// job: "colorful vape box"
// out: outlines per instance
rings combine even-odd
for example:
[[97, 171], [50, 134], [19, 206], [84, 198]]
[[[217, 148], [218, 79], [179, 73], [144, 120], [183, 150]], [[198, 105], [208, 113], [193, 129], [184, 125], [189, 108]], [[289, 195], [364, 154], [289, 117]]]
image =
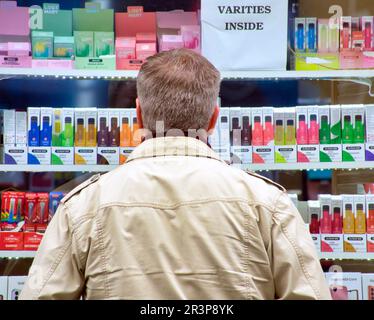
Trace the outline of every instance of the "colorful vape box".
[[101, 4], [97, 2], [85, 2], [85, 8], [73, 8], [73, 30], [82, 31], [90, 30], [95, 31], [109, 32], [113, 32], [114, 20], [114, 9], [101, 9]]
[[366, 204], [365, 195], [354, 195], [354, 202], [355, 208], [354, 206], [355, 222], [355, 234], [365, 234], [366, 232]]
[[328, 44], [329, 52], [335, 54], [339, 52], [340, 44], [340, 23], [338, 19], [334, 19], [336, 20], [330, 18], [329, 21], [328, 38], [329, 46]]
[[28, 161], [27, 159], [28, 164], [37, 165], [50, 165], [51, 163], [51, 148], [49, 147], [34, 147], [30, 146], [32, 147], [28, 147]]
[[8, 277], [6, 276], [0, 276], [0, 300], [7, 300], [7, 293]]
[[93, 165], [97, 164], [97, 148], [87, 147], [75, 147], [74, 150], [74, 164], [79, 165]]
[[[108, 131], [103, 141], [99, 141], [99, 145], [97, 155], [97, 164], [119, 164], [119, 160], [120, 132], [121, 127], [120, 122], [120, 113], [119, 109], [108, 109], [106, 118]], [[99, 137], [102, 138], [103, 129], [104, 123], [100, 123], [104, 120], [102, 118], [103, 114], [101, 111], [99, 114]]]
[[319, 144], [319, 119], [318, 114], [319, 116], [319, 110], [318, 106], [309, 106], [307, 107], [308, 113], [308, 144], [313, 144], [311, 145]]
[[330, 144], [331, 142], [331, 130], [330, 115], [330, 111], [329, 106], [319, 106], [318, 110], [319, 116], [319, 137], [320, 143], [321, 145]]
[[62, 199], [65, 195], [66, 194], [62, 192], [58, 192], [54, 191], [49, 193], [49, 213], [48, 222], [50, 222], [54, 216]]
[[17, 147], [13, 145], [4, 145], [3, 153], [5, 154], [3, 156], [4, 164], [21, 165], [26, 165], [27, 163], [27, 147]]
[[113, 55], [115, 54], [114, 33], [115, 32], [95, 32], [94, 35], [94, 48], [95, 56], [97, 57]]
[[328, 284], [333, 301], [334, 300], [362, 300], [362, 282], [361, 273], [345, 272], [329, 272], [325, 274], [326, 280]]
[[27, 113], [25, 112], [16, 112], [16, 141], [15, 141], [17, 146], [26, 146], [27, 144]]
[[369, 234], [369, 233], [365, 236], [367, 236], [367, 252], [374, 252], [374, 234]]
[[85, 111], [85, 146], [88, 147], [97, 147], [97, 109], [95, 108], [86, 108]]
[[284, 112], [282, 107], [282, 109], [278, 108], [274, 108], [274, 142], [275, 146], [283, 146], [285, 143], [285, 135]]
[[274, 108], [272, 107], [263, 107], [262, 109], [263, 129], [263, 141], [265, 146], [273, 146], [274, 144]]
[[108, 109], [99, 109], [97, 110], [98, 122], [97, 138], [98, 146], [101, 147], [107, 147], [109, 144], [109, 132], [108, 130], [109, 124]]
[[52, 124], [53, 112], [53, 108], [47, 108], [41, 107], [43, 108], [40, 108], [40, 136], [39, 142], [40, 140], [40, 146], [47, 147], [51, 146], [52, 144]]
[[33, 59], [32, 62], [32, 68], [56, 69], [66, 69], [70, 70], [74, 68], [74, 60], [70, 59], [56, 58], [54, 59]]
[[[295, 108], [282, 108], [283, 112], [284, 122], [283, 120], [284, 128], [284, 146], [275, 146], [275, 163], [295, 163], [297, 159], [296, 134], [296, 112]], [[276, 131], [281, 128], [276, 127]], [[265, 129], [264, 131], [264, 138], [265, 136]]]
[[28, 117], [28, 146], [40, 146], [40, 108], [29, 108], [27, 109]]
[[32, 55], [34, 59], [48, 59], [53, 57], [53, 40], [54, 36], [53, 32], [32, 31]]
[[252, 149], [252, 162], [258, 164], [269, 164], [274, 163], [274, 146], [253, 146]]
[[262, 108], [252, 108], [251, 112], [252, 124], [252, 145], [255, 146], [263, 146], [264, 144], [263, 129], [264, 124], [263, 121], [263, 117]]
[[343, 234], [321, 234], [321, 252], [329, 252], [340, 253], [344, 252], [343, 241]]
[[320, 160], [320, 146], [318, 145], [297, 145], [297, 162], [301, 163], [310, 162], [319, 162]]
[[367, 233], [370, 234], [374, 234], [374, 195], [370, 194], [367, 194], [366, 197], [366, 225]]
[[181, 35], [167, 35], [165, 34], [161, 36], [160, 43], [160, 52], [183, 48], [184, 46], [184, 44], [183, 39]]
[[131, 145], [131, 118], [131, 109], [121, 109], [120, 112], [120, 146], [123, 147], [130, 147]]
[[86, 137], [85, 133], [86, 123], [86, 118], [85, 109], [83, 108], [76, 108], [74, 111], [74, 119], [75, 123], [74, 127], [75, 131], [74, 136], [74, 146], [77, 147], [85, 147], [86, 145]]
[[[60, 138], [61, 144], [60, 146], [67, 147], [73, 147], [74, 145], [74, 109], [72, 108], [63, 108], [62, 111], [62, 119], [60, 124], [62, 129]], [[56, 125], [56, 123], [53, 124]]]
[[135, 148], [133, 147], [121, 147], [120, 150], [120, 164], [124, 164]]
[[332, 144], [330, 145], [320, 145], [319, 150], [320, 148], [320, 162], [341, 162], [342, 160], [342, 145], [340, 144]]
[[318, 19], [318, 52], [323, 54], [324, 53], [328, 53], [329, 51], [329, 20], [327, 19]]
[[294, 47], [296, 52], [305, 52], [306, 50], [306, 19], [304, 18], [295, 18], [295, 36], [294, 34], [295, 40]]
[[367, 235], [365, 234], [344, 234], [344, 252], [351, 252], [366, 253], [367, 251]]
[[374, 299], [374, 274], [372, 273], [364, 273], [361, 275], [362, 279], [362, 284], [363, 296], [363, 300], [368, 300], [373, 301]]
[[51, 161], [52, 165], [73, 165], [74, 163], [74, 147], [52, 147], [51, 150]]
[[3, 134], [4, 144], [7, 145], [14, 145], [16, 142], [16, 111], [14, 110], [3, 110]]
[[369, 144], [374, 144], [374, 105], [366, 105], [365, 109], [366, 129], [366, 142]]
[[230, 110], [230, 142], [231, 146], [241, 146], [241, 141], [242, 125], [241, 108], [239, 107], [231, 107]]
[[309, 226], [309, 230], [316, 248], [317, 252], [321, 252], [321, 244], [320, 223], [320, 205], [318, 201], [310, 201], [310, 199], [307, 203], [308, 209]]
[[374, 17], [372, 16], [363, 16], [361, 19], [361, 23], [362, 31], [364, 35], [364, 50], [368, 50], [369, 51], [373, 49], [374, 47], [374, 31], [373, 33], [374, 27]]
[[343, 233], [346, 234], [354, 234], [355, 232], [355, 224], [354, 203], [354, 196], [352, 195], [342, 195], [343, 203]]
[[342, 132], [341, 111], [341, 107], [338, 105], [331, 105], [330, 108], [330, 134], [331, 132], [330, 138], [331, 144], [341, 144]]
[[74, 31], [75, 47], [75, 53], [76, 57], [80, 57], [85, 58], [94, 56], [94, 34], [93, 32], [85, 31]]
[[332, 204], [331, 199], [331, 195], [329, 195], [319, 194], [318, 199], [320, 203], [321, 216], [320, 217], [320, 224], [321, 234], [331, 234], [332, 232], [332, 207], [331, 209]]
[[136, 58], [141, 60], [145, 60], [149, 57], [155, 55], [157, 52], [156, 43], [139, 43], [137, 44], [136, 45]]
[[9, 250], [16, 251], [23, 250], [23, 243], [24, 233], [22, 232], [0, 232], [0, 249], [8, 251]]
[[306, 18], [306, 51], [309, 52], [313, 53], [317, 52], [317, 31], [318, 33], [317, 24], [317, 18]]
[[360, 162], [365, 161], [365, 144], [343, 144], [342, 149], [342, 158], [344, 162]]
[[116, 38], [115, 45], [116, 43], [116, 54], [117, 60], [120, 59], [136, 59], [136, 38], [132, 37], [124, 37], [120, 38]]
[[120, 162], [120, 148], [118, 147], [98, 147], [97, 150], [97, 164], [102, 165], [118, 165]]
[[303, 106], [299, 106], [297, 107], [296, 108], [296, 136], [297, 144], [300, 145], [307, 145], [308, 143], [308, 108]]
[[27, 279], [27, 276], [9, 276], [8, 279], [8, 300], [19, 300], [20, 295], [23, 288]]
[[186, 25], [198, 25], [198, 20], [196, 12], [186, 12], [182, 10], [173, 10], [175, 11], [163, 12], [157, 12], [157, 34], [160, 35], [168, 34], [169, 35], [176, 35], [180, 33], [181, 26]]
[[201, 51], [201, 30], [200, 25], [182, 25], [181, 28], [181, 33], [184, 45], [184, 48], [186, 48], [194, 51], [198, 53], [202, 52]]
[[108, 147], [119, 147], [120, 145], [120, 113], [119, 109], [108, 109], [108, 133], [109, 137], [108, 142]]
[[75, 54], [75, 42], [74, 37], [71, 36], [67, 37], [56, 36], [55, 38], [54, 36], [54, 57], [63, 58], [68, 58], [68, 59], [72, 58]]
[[219, 123], [220, 131], [219, 129], [220, 141], [220, 145], [223, 146], [230, 146], [230, 108], [221, 108], [220, 111], [219, 119]]
[[72, 35], [72, 10], [60, 10], [59, 4], [55, 3], [51, 4], [52, 3], [43, 3], [43, 31], [48, 31], [53, 32], [55, 36], [61, 37], [70, 36]]
[[364, 143], [365, 137], [365, 129], [364, 122], [365, 116], [365, 108], [361, 105], [342, 105], [342, 139], [343, 144], [342, 149], [342, 153], [343, 161], [352, 162], [365, 161], [365, 147]]
[[31, 45], [30, 42], [8, 42], [7, 45], [7, 53], [3, 55], [6, 55], [16, 57], [26, 57], [30, 56], [31, 49]]
[[131, 109], [131, 146], [134, 147], [135, 147], [141, 144], [142, 140], [142, 132], [143, 131], [139, 130], [139, 125], [137, 120], [137, 116], [136, 109]]
[[341, 17], [340, 28], [340, 50], [347, 50], [352, 48], [352, 17], [348, 16], [343, 16]]
[[56, 146], [57, 147], [62, 146], [61, 138], [62, 132], [62, 126], [63, 110], [60, 108], [55, 108], [53, 109], [52, 122], [52, 146]]
[[[311, 131], [314, 135], [314, 138], [316, 138], [314, 132], [316, 125], [315, 117], [315, 113], [308, 113], [309, 108], [305, 106], [296, 107], [296, 130], [297, 152], [297, 161], [301, 163], [308, 162], [320, 162], [319, 148], [319, 144], [309, 144], [308, 134], [309, 130], [308, 128], [309, 120], [309, 116], [311, 116], [314, 122]], [[311, 107], [316, 111], [315, 107]]]
[[[1, 34], [5, 36], [12, 36], [25, 37], [29, 36], [30, 31], [29, 22], [30, 18], [29, 13], [29, 7], [17, 7], [17, 1], [12, 2], [8, 1], [0, 1], [0, 26]], [[8, 5], [12, 3], [14, 5]]]
[[23, 250], [28, 251], [37, 251], [42, 240], [43, 236], [43, 234], [35, 232], [24, 232], [24, 243]]
[[136, 33], [136, 43], [157, 43], [157, 40], [156, 33], [149, 32], [147, 33], [141, 32], [143, 33]]
[[343, 232], [343, 205], [342, 196], [336, 195], [332, 195], [331, 198], [332, 218], [332, 233], [335, 234], [342, 234]]

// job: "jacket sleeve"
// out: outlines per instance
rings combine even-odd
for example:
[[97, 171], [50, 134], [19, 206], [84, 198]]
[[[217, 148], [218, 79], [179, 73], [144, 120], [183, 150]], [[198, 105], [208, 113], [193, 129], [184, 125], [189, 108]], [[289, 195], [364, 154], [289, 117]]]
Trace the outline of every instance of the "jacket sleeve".
[[69, 217], [69, 213], [67, 207], [61, 203], [56, 213], [48, 227], [32, 265], [30, 269], [28, 278], [20, 296], [20, 300], [51, 299], [63, 299], [67, 300], [80, 298], [82, 289], [84, 285], [84, 278], [76, 244], [76, 240]]
[[273, 214], [273, 224], [271, 232], [272, 259], [272, 269], [274, 280], [276, 299], [290, 299], [294, 300], [299, 299], [330, 300], [331, 296], [320, 263], [315, 247], [308, 229], [300, 214], [285, 192], [282, 192], [277, 201]]

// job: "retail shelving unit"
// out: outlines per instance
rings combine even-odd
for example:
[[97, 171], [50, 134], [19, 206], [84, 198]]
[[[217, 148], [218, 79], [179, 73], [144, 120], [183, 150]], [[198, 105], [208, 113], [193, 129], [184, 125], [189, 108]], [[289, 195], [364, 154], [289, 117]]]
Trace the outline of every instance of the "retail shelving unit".
[[[221, 77], [223, 80], [238, 79], [249, 80], [264, 79], [275, 80], [280, 79], [299, 80], [305, 79], [324, 80], [345, 79], [374, 78], [374, 70], [334, 70], [330, 71], [225, 71], [221, 72]], [[0, 79], [6, 77], [23, 77], [27, 78], [44, 77], [48, 77], [72, 79], [92, 79], [119, 80], [134, 79], [138, 76], [138, 71], [104, 70], [76, 70], [54, 69], [14, 68], [0, 68]]]

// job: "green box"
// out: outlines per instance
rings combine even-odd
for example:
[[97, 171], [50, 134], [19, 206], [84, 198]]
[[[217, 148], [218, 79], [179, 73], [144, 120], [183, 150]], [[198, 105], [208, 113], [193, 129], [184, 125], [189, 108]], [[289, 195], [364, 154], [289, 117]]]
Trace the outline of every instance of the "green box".
[[75, 45], [74, 37], [55, 37], [54, 40], [54, 57], [63, 58], [70, 58], [75, 55]]
[[75, 47], [76, 57], [94, 57], [94, 34], [93, 32], [85, 31], [74, 31]]
[[112, 55], [114, 55], [114, 32], [95, 32], [94, 35], [94, 43], [95, 53], [96, 57]]
[[59, 4], [49, 3], [43, 3], [43, 31], [48, 31], [53, 32], [55, 36], [73, 36], [73, 15], [71, 10], [59, 10]]
[[[340, 70], [340, 60], [338, 54], [330, 54], [308, 53], [296, 53], [294, 57], [294, 69], [298, 71], [310, 71], [333, 70]], [[314, 61], [319, 63], [309, 63]]]
[[114, 9], [99, 9], [86, 8], [82, 9], [73, 9], [73, 31], [91, 31], [114, 32]]
[[105, 70], [115, 70], [116, 68], [116, 60], [115, 56], [103, 56], [99, 58], [95, 57], [87, 58], [81, 58], [77, 57], [75, 60], [75, 69], [83, 69], [98, 70], [96, 69]]
[[53, 32], [33, 31], [32, 32], [32, 54], [33, 58], [38, 59], [48, 59], [53, 57], [53, 42], [54, 36]]

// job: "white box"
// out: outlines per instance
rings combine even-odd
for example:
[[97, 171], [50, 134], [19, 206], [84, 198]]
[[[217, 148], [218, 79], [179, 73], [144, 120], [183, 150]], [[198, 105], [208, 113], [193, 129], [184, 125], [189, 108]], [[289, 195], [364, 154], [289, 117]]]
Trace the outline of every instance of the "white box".
[[343, 205], [343, 233], [347, 234], [351, 234], [354, 233], [354, 222], [355, 224], [354, 217], [354, 196], [352, 195], [342, 195]]
[[241, 142], [242, 124], [241, 108], [239, 107], [233, 107], [231, 108], [230, 109], [230, 142], [231, 146], [241, 146]]
[[308, 144], [319, 144], [319, 133], [316, 128], [319, 128], [319, 107], [317, 106], [309, 106], [307, 107], [308, 111]]
[[[329, 106], [319, 106], [318, 109], [319, 124], [320, 130], [319, 129], [320, 143], [321, 145], [330, 144], [331, 132], [330, 115], [330, 111]], [[322, 123], [327, 121], [328, 131], [325, 136], [322, 134]], [[320, 138], [324, 136], [325, 138], [326, 139], [322, 139]]]
[[8, 288], [8, 277], [4, 276], [0, 276], [0, 300], [7, 300]]
[[320, 145], [298, 145], [297, 148], [297, 162], [302, 163], [306, 163], [311, 162], [315, 163], [316, 162], [320, 162]]
[[51, 147], [28, 147], [28, 164], [37, 165], [50, 165], [51, 163]]
[[366, 210], [366, 217], [367, 229], [367, 233], [372, 234], [374, 234], [374, 194], [368, 194], [365, 196]]
[[263, 127], [264, 125], [262, 108], [257, 108], [257, 107], [251, 109], [251, 121], [252, 127], [251, 125], [252, 131], [252, 145], [255, 146], [263, 146], [264, 142], [263, 137]]
[[331, 205], [332, 207], [332, 202], [331, 195], [322, 194], [318, 194], [318, 199], [320, 203], [320, 220], [321, 234], [331, 234], [332, 226], [332, 210]]
[[4, 154], [3, 161], [4, 159], [4, 164], [21, 165], [26, 165], [28, 162], [28, 151], [27, 147], [17, 147], [9, 145], [5, 145], [4, 148]]
[[85, 111], [85, 139], [86, 147], [97, 147], [97, 109], [95, 108], [86, 108]]
[[120, 150], [120, 164], [124, 164], [135, 148], [133, 147], [121, 147]]
[[15, 144], [16, 142], [16, 114], [15, 110], [3, 110], [3, 131], [4, 145], [11, 144]]
[[296, 110], [293, 106], [292, 108], [284, 108], [284, 116], [285, 136], [285, 145], [296, 145]]
[[342, 147], [342, 158], [343, 162], [361, 162], [365, 161], [365, 144], [343, 144]]
[[[306, 50], [306, 41], [307, 43], [306, 37], [307, 33], [306, 32], [306, 18], [295, 18], [294, 33], [295, 33], [294, 38], [295, 41], [294, 46], [296, 52], [305, 52]], [[303, 36], [303, 40], [300, 44], [299, 41], [298, 33], [299, 29], [299, 25], [301, 27], [300, 30], [302, 30]]]
[[344, 234], [344, 252], [349, 252], [366, 253], [367, 251], [367, 239], [366, 234]]
[[[366, 143], [365, 146], [365, 160], [368, 161], [374, 161], [374, 143]], [[373, 107], [374, 109], [374, 106]]]
[[261, 164], [274, 164], [274, 146], [253, 146], [252, 159], [252, 163]]
[[328, 252], [341, 253], [344, 251], [343, 240], [343, 234], [321, 234], [321, 252]]
[[120, 113], [119, 109], [108, 109], [108, 115], [109, 119], [108, 126], [108, 136], [109, 134], [108, 141], [109, 143], [107, 147], [119, 147], [120, 143]]
[[284, 108], [275, 108], [274, 111], [274, 144], [277, 146], [283, 146], [285, 143], [285, 134], [284, 115]]
[[339, 105], [331, 105], [330, 108], [330, 131], [331, 135], [330, 136], [331, 144], [341, 144], [342, 129], [341, 116], [341, 106]]
[[[304, 106], [299, 106], [295, 108], [296, 112], [296, 130], [297, 144], [301, 146], [302, 145], [307, 145], [308, 143], [308, 108]], [[302, 130], [300, 124], [300, 123], [304, 122], [306, 127], [305, 130]], [[303, 162], [307, 162], [306, 161], [303, 161]], [[308, 162], [310, 162], [311, 161], [307, 161]]]
[[[132, 119], [131, 109], [120, 109], [120, 146], [126, 148], [132, 147], [131, 146], [131, 137]], [[126, 127], [129, 131], [130, 132], [126, 132]]]
[[40, 146], [46, 147], [50, 147], [52, 144], [52, 126], [53, 112], [53, 108], [46, 108], [42, 107], [44, 108], [40, 108]]
[[120, 148], [118, 147], [98, 147], [97, 152], [97, 164], [102, 165], [119, 165], [120, 153]]
[[15, 125], [16, 133], [16, 140], [15, 142], [17, 146], [21, 146], [22, 147], [27, 146], [27, 113], [25, 112], [16, 112], [16, 127]]
[[361, 273], [339, 272], [329, 272], [324, 274], [325, 275], [333, 300], [362, 300], [362, 288]]
[[354, 201], [355, 207], [354, 205], [355, 223], [355, 234], [365, 234], [366, 232], [366, 208], [365, 195], [354, 195]]
[[72, 108], [63, 108], [62, 111], [62, 128], [63, 136], [65, 137], [65, 141], [63, 141], [62, 146], [63, 147], [73, 147], [74, 145], [74, 133], [71, 137], [66, 135], [67, 131], [67, 124], [71, 124], [73, 128], [73, 133], [74, 131], [74, 109]]
[[362, 282], [363, 296], [363, 300], [374, 300], [374, 273], [363, 273], [362, 276]]
[[94, 148], [90, 147], [75, 147], [74, 150], [74, 164], [79, 165], [96, 165], [97, 163], [97, 149], [95, 146]]
[[51, 164], [54, 165], [74, 165], [74, 147], [52, 147], [51, 150]]
[[308, 39], [309, 38], [310, 26], [313, 25], [315, 30], [314, 42], [311, 48], [309, 45], [309, 40], [306, 40], [306, 48], [307, 52], [317, 52], [318, 47], [317, 44], [317, 38], [318, 31], [317, 18], [313, 17], [314, 18], [308, 17], [310, 18], [306, 18], [306, 39]]
[[264, 145], [269, 146], [274, 146], [274, 108], [272, 107], [263, 107], [262, 110], [263, 127], [263, 131]]
[[28, 118], [28, 146], [40, 146], [40, 140], [39, 142], [40, 132], [40, 108], [29, 107], [27, 110]]
[[98, 125], [97, 132], [98, 140], [97, 142], [99, 147], [107, 147], [109, 136], [108, 132], [109, 122], [109, 118], [108, 109], [98, 109], [97, 111]]
[[86, 123], [86, 119], [85, 108], [75, 108], [74, 111], [74, 127], [75, 131], [74, 138], [74, 146], [77, 147], [85, 147], [86, 145], [85, 137]]
[[241, 165], [251, 164], [252, 162], [252, 147], [250, 146], [233, 146], [231, 147], [232, 159], [231, 163], [232, 162], [234, 166], [241, 167]]
[[367, 234], [367, 252], [374, 252], [374, 234]]
[[340, 234], [343, 233], [342, 226], [343, 228], [343, 215], [342, 200], [342, 196], [338, 195], [332, 195], [331, 198], [332, 218], [332, 233], [336, 234], [336, 233]]
[[320, 162], [342, 162], [342, 145], [340, 144], [327, 144], [325, 145], [320, 145], [319, 150], [320, 148], [320, 153], [319, 158], [320, 156]]
[[[241, 135], [241, 145], [246, 147], [252, 145], [252, 140], [251, 121], [251, 109], [253, 108], [244, 107], [246, 108], [241, 108], [241, 126], [242, 130]], [[252, 155], [251, 158], [252, 160]]]
[[27, 276], [9, 276], [8, 279], [8, 300], [18, 300], [22, 290], [24, 286], [27, 279]]
[[297, 161], [297, 146], [295, 145], [285, 145], [281, 146], [275, 146], [275, 162], [278, 163], [296, 163]]
[[227, 161], [225, 162], [229, 163], [231, 162], [231, 158], [230, 149], [231, 149], [230, 145], [221, 145], [223, 146], [215, 147], [213, 149], [219, 156], [219, 158], [223, 161]]
[[230, 109], [228, 108], [221, 108], [219, 118], [220, 133], [219, 131], [220, 139], [220, 146], [229, 146], [230, 144]]
[[320, 253], [321, 251], [321, 234], [311, 234], [312, 239], [315, 246], [317, 252]]

